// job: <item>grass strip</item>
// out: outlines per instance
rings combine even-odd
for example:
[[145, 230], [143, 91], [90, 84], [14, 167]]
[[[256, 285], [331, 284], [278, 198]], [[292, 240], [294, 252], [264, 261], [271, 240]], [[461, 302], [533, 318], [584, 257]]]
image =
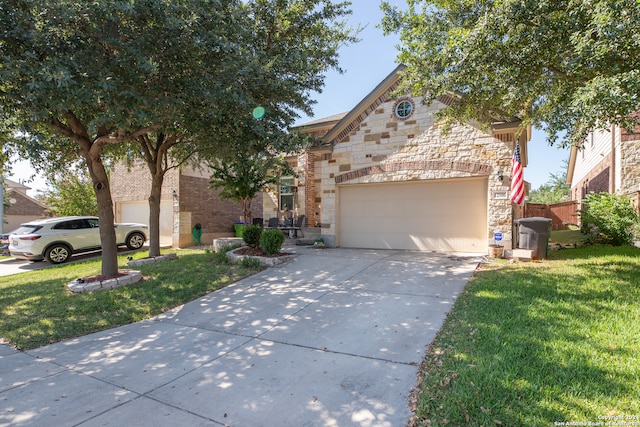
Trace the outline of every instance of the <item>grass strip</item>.
[[[640, 250], [627, 247], [589, 247], [553, 252], [551, 260], [540, 263], [501, 264], [496, 269], [477, 272], [457, 300], [443, 327], [430, 347], [420, 370], [420, 383], [414, 397], [416, 406], [412, 426], [489, 426], [640, 425], [640, 268]], [[628, 424], [611, 424], [616, 421]]]
[[[99, 273], [101, 260], [93, 260], [63, 265], [0, 278], [0, 336], [21, 350], [25, 350], [146, 319], [224, 287], [263, 269], [260, 265], [246, 263], [241, 265], [229, 264], [223, 254], [216, 254], [193, 250], [180, 250], [178, 254], [178, 259], [144, 265], [138, 268], [143, 274], [144, 280], [137, 284], [104, 291], [75, 294], [67, 290], [67, 284], [74, 279]], [[127, 258], [125, 254], [118, 258], [121, 269], [126, 269]], [[147, 254], [139, 251], [133, 258], [142, 258]]]

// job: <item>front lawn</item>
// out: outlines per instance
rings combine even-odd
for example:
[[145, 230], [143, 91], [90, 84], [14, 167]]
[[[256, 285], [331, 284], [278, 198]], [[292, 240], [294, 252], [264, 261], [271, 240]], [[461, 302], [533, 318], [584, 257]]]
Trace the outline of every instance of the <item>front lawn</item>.
[[[111, 290], [79, 294], [70, 293], [67, 289], [67, 283], [77, 278], [100, 273], [100, 259], [58, 266], [0, 278], [0, 336], [21, 350], [32, 349], [51, 343], [146, 319], [233, 283], [241, 278], [258, 272], [263, 268], [254, 264], [233, 265], [226, 262], [225, 256], [193, 250], [180, 250], [177, 259], [145, 265], [139, 268], [145, 279], [140, 283]], [[118, 257], [120, 268], [126, 268], [126, 254]], [[145, 257], [146, 252], [138, 252], [133, 258]]]
[[482, 269], [475, 275], [459, 298], [428, 352], [420, 371], [421, 380], [415, 396], [416, 410], [413, 426], [547, 426], [570, 425], [640, 425], [640, 250], [627, 247], [590, 247], [550, 252], [551, 260], [540, 263], [517, 263]]
[[566, 230], [555, 230], [551, 232], [550, 243], [555, 243], [563, 246], [567, 246], [574, 247], [581, 246], [587, 241], [588, 237], [586, 234], [581, 233], [579, 228], [574, 226]]

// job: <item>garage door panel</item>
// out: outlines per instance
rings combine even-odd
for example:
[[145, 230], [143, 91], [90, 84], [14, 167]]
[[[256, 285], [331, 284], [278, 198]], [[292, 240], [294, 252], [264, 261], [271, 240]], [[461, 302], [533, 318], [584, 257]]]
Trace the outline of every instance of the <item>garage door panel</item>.
[[469, 179], [467, 180], [448, 180], [420, 182], [341, 186], [339, 193], [339, 243], [344, 247], [481, 252], [486, 252], [487, 238], [487, 179]]
[[[120, 202], [120, 211], [117, 222], [129, 222], [147, 224], [149, 223], [149, 205], [147, 201], [141, 201], [133, 202]], [[173, 201], [161, 201], [160, 212], [160, 245], [172, 245], [173, 221]]]

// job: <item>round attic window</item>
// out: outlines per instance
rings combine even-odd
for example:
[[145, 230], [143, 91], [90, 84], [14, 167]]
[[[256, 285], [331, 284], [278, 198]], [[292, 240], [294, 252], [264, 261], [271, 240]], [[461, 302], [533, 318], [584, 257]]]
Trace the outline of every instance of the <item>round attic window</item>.
[[396, 117], [402, 120], [409, 118], [412, 114], [414, 110], [414, 105], [412, 101], [405, 99], [397, 102], [394, 110]]

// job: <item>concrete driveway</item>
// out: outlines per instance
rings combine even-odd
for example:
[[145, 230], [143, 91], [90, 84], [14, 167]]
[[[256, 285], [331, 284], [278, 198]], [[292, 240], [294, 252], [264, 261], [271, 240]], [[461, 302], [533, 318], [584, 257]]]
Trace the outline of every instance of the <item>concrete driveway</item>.
[[416, 374], [427, 344], [431, 342], [455, 300], [476, 267], [480, 258], [418, 252], [333, 249], [296, 248], [299, 257], [149, 320], [24, 352], [0, 345], [0, 425], [163, 426], [404, 426], [409, 418], [408, 395], [416, 383]]

